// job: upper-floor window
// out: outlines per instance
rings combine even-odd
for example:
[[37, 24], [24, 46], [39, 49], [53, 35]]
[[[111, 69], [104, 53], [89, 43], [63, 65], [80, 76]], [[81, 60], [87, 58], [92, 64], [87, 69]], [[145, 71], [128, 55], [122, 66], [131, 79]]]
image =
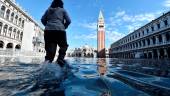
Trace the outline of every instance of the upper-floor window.
[[18, 16], [16, 14], [15, 19], [15, 24], [19, 23], [18, 22]]
[[23, 34], [23, 32], [21, 32], [20, 36], [20, 40], [22, 40]]
[[168, 21], [166, 20], [164, 20], [164, 25], [167, 26], [168, 25]]
[[13, 32], [13, 37], [15, 40], [16, 36], [16, 29], [14, 29]]
[[144, 35], [144, 31], [142, 31], [143, 37]]
[[22, 22], [22, 27], [24, 27], [24, 19]]
[[160, 29], [160, 23], [158, 23], [157, 26], [158, 29]]
[[19, 18], [19, 22], [18, 24], [20, 27], [21, 23], [21, 18]]
[[4, 17], [5, 12], [6, 8], [5, 6], [2, 6], [0, 12], [0, 16], [3, 17]]
[[13, 23], [14, 17], [14, 13], [11, 13], [10, 21], [12, 21]]
[[19, 32], [18, 30], [16, 39], [21, 39], [19, 38], [20, 32], [20, 30]]
[[4, 23], [0, 22], [0, 35], [1, 33], [3, 24]]
[[10, 12], [9, 8], [6, 12], [6, 15], [5, 17], [8, 21], [10, 16]]
[[12, 32], [12, 27], [10, 27], [9, 30], [9, 35], [11, 38]]
[[3, 31], [3, 35], [6, 36], [8, 27], [8, 25], [5, 25]]
[[138, 34], [140, 38], [140, 31]]
[[146, 29], [147, 33], [149, 33], [149, 29]]
[[133, 34], [132, 39], [134, 39], [134, 35]]
[[152, 31], [154, 31], [154, 26], [151, 27]]

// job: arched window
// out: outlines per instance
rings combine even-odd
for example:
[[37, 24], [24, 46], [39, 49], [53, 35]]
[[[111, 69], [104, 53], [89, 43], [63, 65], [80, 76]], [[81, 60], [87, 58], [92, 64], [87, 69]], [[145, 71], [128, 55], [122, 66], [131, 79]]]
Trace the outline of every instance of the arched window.
[[21, 18], [19, 18], [19, 22], [18, 24], [20, 27], [21, 23]]
[[16, 51], [17, 50], [21, 49], [21, 44], [20, 46], [19, 44], [15, 46]]
[[14, 17], [14, 13], [12, 13], [10, 18], [10, 22], [11, 20], [13, 23]]
[[0, 22], [0, 35], [1, 33], [3, 24], [4, 23]]
[[20, 40], [22, 40], [23, 34], [23, 32], [21, 32], [20, 36]]
[[15, 18], [15, 22], [13, 23], [17, 24], [18, 22], [18, 16], [16, 14]]
[[24, 27], [24, 19], [22, 22], [22, 27]]
[[15, 40], [16, 36], [16, 29], [14, 29], [13, 32], [13, 37]]
[[8, 20], [9, 20], [10, 12], [9, 8], [6, 12], [6, 14], [5, 18]]
[[6, 47], [8, 49], [12, 49], [13, 47], [13, 43], [8, 43]]
[[19, 39], [20, 31], [19, 32], [18, 30], [16, 39]]
[[9, 33], [9, 37], [12, 37], [12, 27], [10, 27], [8, 33]]
[[8, 27], [8, 25], [5, 25], [3, 31], [3, 35], [6, 36]]
[[6, 7], [4, 6], [2, 6], [0, 12], [0, 16], [3, 17], [4, 17]]

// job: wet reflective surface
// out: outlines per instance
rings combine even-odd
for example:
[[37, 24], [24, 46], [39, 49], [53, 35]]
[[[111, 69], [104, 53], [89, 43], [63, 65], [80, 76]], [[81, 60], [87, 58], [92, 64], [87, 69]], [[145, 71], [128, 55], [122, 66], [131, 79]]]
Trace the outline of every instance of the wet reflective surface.
[[[159, 82], [156, 77], [152, 78], [149, 77], [156, 76], [156, 74], [150, 74], [150, 71], [155, 70], [154, 64], [150, 64], [150, 66], [146, 66], [136, 62], [137, 61], [123, 60], [110, 59], [76, 58], [67, 58], [67, 61], [70, 66], [67, 70], [65, 69], [60, 69], [65, 71], [61, 71], [62, 75], [60, 76], [65, 78], [52, 78], [60, 75], [55, 75], [61, 72], [58, 67], [53, 64], [44, 66], [45, 69], [41, 69], [42, 65], [43, 58], [22, 58], [24, 57], [17, 58], [13, 58], [1, 57], [0, 60], [0, 96], [149, 96], [153, 94], [148, 95], [148, 92], [132, 86], [120, 79], [114, 77], [114, 74], [123, 74], [122, 76], [132, 77], [140, 81], [149, 81], [153, 79], [153, 83], [169, 87], [168, 83], [169, 79], [168, 75], [165, 77], [159, 76], [164, 79], [158, 78], [162, 80]], [[134, 73], [129, 72], [129, 70], [136, 72]], [[147, 72], [145, 73], [144, 69], [147, 69]], [[40, 73], [44, 73], [40, 75], [36, 75]], [[43, 81], [47, 78], [47, 82]], [[143, 74], [137, 74], [135, 73], [142, 73]]]

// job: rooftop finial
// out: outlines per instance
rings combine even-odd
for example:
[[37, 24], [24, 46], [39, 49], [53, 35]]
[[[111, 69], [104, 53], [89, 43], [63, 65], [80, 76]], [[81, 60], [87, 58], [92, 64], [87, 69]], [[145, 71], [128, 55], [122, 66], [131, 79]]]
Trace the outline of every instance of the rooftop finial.
[[100, 9], [99, 18], [100, 19], [104, 19], [102, 11]]

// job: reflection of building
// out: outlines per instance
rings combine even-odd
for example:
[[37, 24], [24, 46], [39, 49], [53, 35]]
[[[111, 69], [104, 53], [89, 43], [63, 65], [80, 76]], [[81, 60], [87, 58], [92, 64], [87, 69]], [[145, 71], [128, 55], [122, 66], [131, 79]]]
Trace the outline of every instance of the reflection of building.
[[72, 57], [94, 57], [95, 53], [94, 50], [95, 52], [94, 48], [91, 47], [87, 45], [84, 45], [86, 46], [82, 46], [81, 48], [76, 48], [73, 50], [67, 53], [67, 56]]
[[111, 49], [105, 49], [105, 52], [106, 58], [109, 58], [109, 50]]
[[97, 66], [98, 71], [101, 76], [106, 74], [107, 68], [106, 63], [106, 59], [99, 59], [97, 60], [98, 68]]
[[111, 57], [118, 58], [153, 58], [151, 59], [158, 58], [156, 59], [170, 58], [170, 12], [169, 12], [165, 14], [154, 20], [130, 34], [119, 40], [111, 45], [111, 49], [110, 51]]
[[102, 13], [101, 10], [99, 16], [98, 21], [98, 25], [97, 29], [98, 33], [97, 34], [97, 57], [101, 58], [105, 58], [105, 29], [104, 18]]
[[[0, 49], [2, 50], [11, 49], [13, 50], [20, 49], [24, 51], [39, 51], [44, 52], [43, 46], [44, 47], [43, 39], [39, 39], [42, 38], [39, 36], [43, 36], [43, 30], [26, 12], [15, 3], [15, 0], [0, 0]], [[38, 38], [38, 42], [37, 40]]]

